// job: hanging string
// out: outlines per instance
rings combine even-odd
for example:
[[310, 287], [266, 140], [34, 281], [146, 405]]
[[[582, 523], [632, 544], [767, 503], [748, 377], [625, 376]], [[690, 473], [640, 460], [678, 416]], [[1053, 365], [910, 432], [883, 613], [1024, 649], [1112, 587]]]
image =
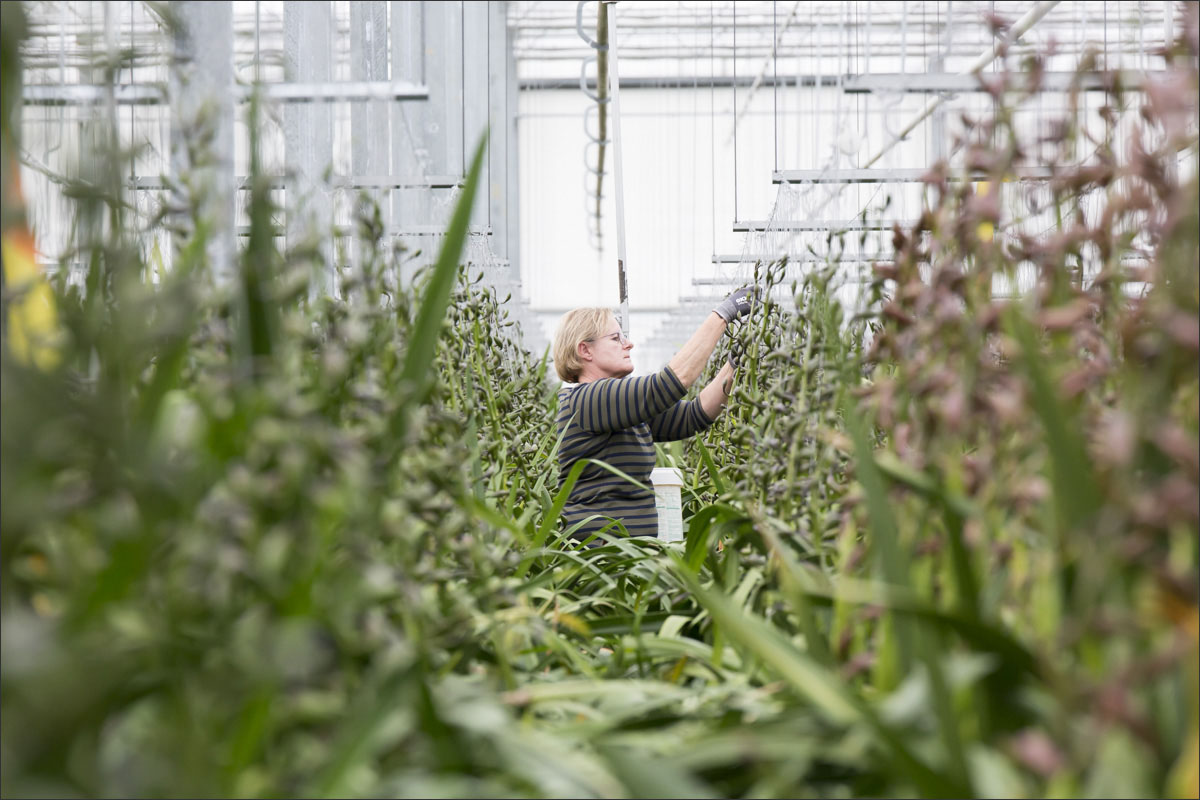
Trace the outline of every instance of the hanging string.
[[773, 74], [773, 135], [774, 157], [774, 170], [779, 171], [778, 150], [778, 70], [777, 57], [778, 43], [776, 27], [777, 23], [777, 0], [772, 0], [772, 52]]

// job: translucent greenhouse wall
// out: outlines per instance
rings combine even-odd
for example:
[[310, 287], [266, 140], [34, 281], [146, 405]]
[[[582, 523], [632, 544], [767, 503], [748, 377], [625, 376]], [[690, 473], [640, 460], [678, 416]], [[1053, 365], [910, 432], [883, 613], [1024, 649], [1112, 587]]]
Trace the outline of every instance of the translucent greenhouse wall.
[[[171, 204], [171, 178], [192, 167], [182, 134], [208, 130], [213, 162], [201, 170], [225, 230], [216, 263], [227, 265], [246, 227], [250, 92], [261, 82], [267, 106], [257, 125], [267, 171], [276, 177], [275, 200], [293, 213], [280, 224], [279, 246], [296, 248], [317, 230], [335, 228], [340, 236], [326, 238], [316, 264], [326, 291], [337, 291], [333, 273], [355, 259], [349, 227], [359, 192], [368, 192], [381, 207], [390, 243], [410, 255], [396, 280], [404, 280], [435, 251], [464, 178], [468, 152], [486, 132], [490, 143], [467, 256], [499, 286], [517, 289], [508, 265], [516, 261], [516, 153], [512, 136], [518, 96], [504, 2], [179, 2], [158, 6], [129, 2], [29, 2], [33, 34], [26, 43], [26, 99], [22, 122], [25, 162], [22, 176], [41, 258], [52, 270], [64, 261], [69, 221], [61, 177], [88, 170], [77, 162], [92, 119], [115, 118], [124, 144], [138, 148], [138, 158], [128, 179], [129, 199], [148, 219]], [[153, 261], [170, 270], [172, 242], [162, 232], [143, 241]], [[134, 56], [107, 81], [102, 64], [106, 59], [128, 49]]]

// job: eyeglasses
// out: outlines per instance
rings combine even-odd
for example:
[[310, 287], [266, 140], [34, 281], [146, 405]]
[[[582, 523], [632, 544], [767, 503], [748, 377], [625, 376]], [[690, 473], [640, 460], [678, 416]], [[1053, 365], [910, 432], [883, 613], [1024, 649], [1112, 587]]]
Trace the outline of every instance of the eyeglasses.
[[621, 345], [629, 344], [630, 340], [626, 337], [622, 331], [619, 331], [614, 333], [605, 335], [600, 337], [594, 337], [583, 340], [589, 342], [595, 341], [598, 338], [608, 339]]

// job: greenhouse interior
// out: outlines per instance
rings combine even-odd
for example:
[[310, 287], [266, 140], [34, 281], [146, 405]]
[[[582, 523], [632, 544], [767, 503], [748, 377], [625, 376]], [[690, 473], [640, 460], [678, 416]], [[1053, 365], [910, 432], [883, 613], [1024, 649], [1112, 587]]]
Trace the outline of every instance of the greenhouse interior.
[[1151, 0], [267, 1], [29, 0], [2, 3], [3, 255], [0, 406], [0, 793], [5, 797], [1194, 797], [1200, 786], [1200, 3]]

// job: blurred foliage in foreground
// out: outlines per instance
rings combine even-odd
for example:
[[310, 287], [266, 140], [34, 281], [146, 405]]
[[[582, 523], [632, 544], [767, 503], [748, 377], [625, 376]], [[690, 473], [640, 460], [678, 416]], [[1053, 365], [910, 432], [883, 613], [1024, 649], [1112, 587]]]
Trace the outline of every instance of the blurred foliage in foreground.
[[[120, 178], [129, 155], [114, 148], [87, 159], [97, 172], [68, 181], [79, 210], [74, 259], [88, 265], [82, 286], [54, 277], [58, 359], [43, 364], [15, 355], [9, 322], [1, 354], [0, 598], [3, 638], [0, 788], [5, 796], [1049, 796], [1196, 796], [1198, 292], [1197, 179], [1179, 185], [1171, 168], [1181, 150], [1195, 155], [1195, 7], [1170, 86], [1149, 88], [1143, 128], [1128, 154], [1098, 142], [1099, 167], [1067, 169], [1046, 187], [1061, 222], [1043, 238], [984, 237], [980, 223], [1004, 224], [995, 205], [944, 173], [930, 174], [938, 199], [913, 231], [896, 231], [896, 261], [878, 265], [874, 311], [845, 320], [821, 274], [786, 287], [780, 263], [758, 274], [772, 297], [733, 339], [745, 366], [727, 416], [703, 437], [662, 453], [690, 470], [685, 547], [622, 539], [576, 551], [557, 520], [566, 490], [554, 486], [553, 395], [542, 363], [515, 345], [499, 297], [458, 268], [481, 148], [439, 257], [411, 288], [393, 285], [396, 263], [369, 202], [358, 213], [361, 263], [342, 279], [337, 298], [308, 299], [308, 254], [275, 252], [267, 178], [254, 170], [249, 242], [234, 270], [208, 263], [205, 224], [179, 233], [171, 271], [153, 284]], [[1037, 87], [997, 96], [999, 110], [969, 157], [999, 185], [1014, 163], [1066, 164], [1062, 151], [1017, 141], [1008, 120]], [[1036, 288], [1006, 303], [993, 298], [994, 279], [1023, 261], [1039, 267]], [[1079, 197], [1104, 187], [1100, 218], [1079, 219]], [[4, 4], [5, 85], [12, 74], [11, 5]], [[1104, 268], [1086, 276], [1078, 266], [1098, 253]], [[1146, 266], [1122, 261], [1137, 246]], [[6, 313], [24, 295], [6, 290]]]

